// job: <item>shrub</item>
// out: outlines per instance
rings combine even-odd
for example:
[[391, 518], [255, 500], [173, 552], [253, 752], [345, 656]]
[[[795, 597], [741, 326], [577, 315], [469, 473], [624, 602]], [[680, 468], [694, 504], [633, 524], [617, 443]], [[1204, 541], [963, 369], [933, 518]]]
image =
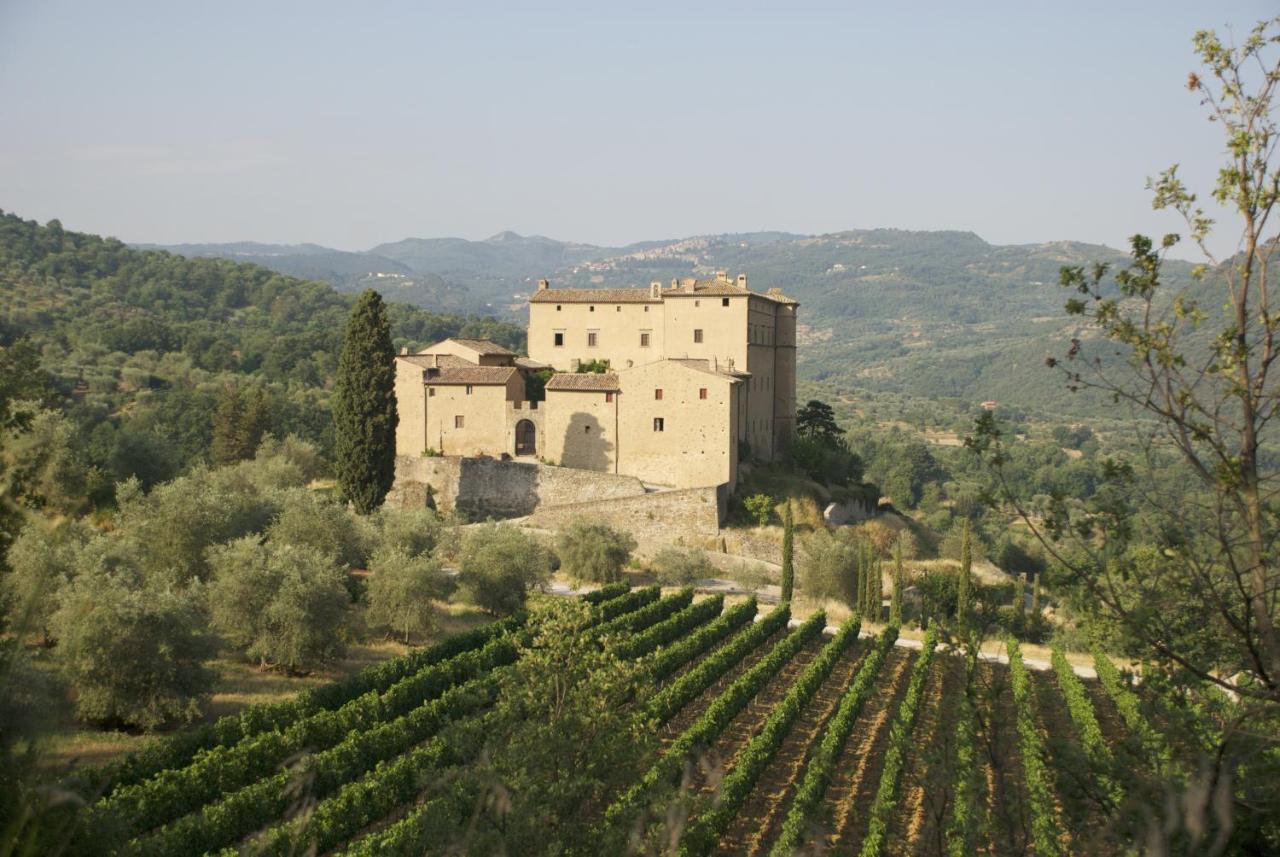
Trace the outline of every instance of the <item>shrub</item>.
[[345, 568], [362, 566], [366, 557], [361, 533], [355, 518], [344, 506], [306, 489], [293, 489], [282, 494], [280, 510], [267, 531], [267, 539], [275, 545], [285, 544], [313, 549], [337, 562]]
[[330, 557], [311, 547], [259, 543], [255, 537], [246, 537], [210, 550], [210, 563], [215, 572], [209, 591], [214, 626], [228, 641], [265, 666], [271, 664], [283, 666], [291, 673], [308, 670], [341, 657], [345, 650], [347, 611], [349, 602], [344, 573]]
[[659, 582], [669, 585], [688, 585], [702, 579], [714, 577], [718, 571], [703, 551], [687, 548], [665, 547], [650, 561], [650, 568]]
[[635, 540], [627, 533], [616, 530], [603, 523], [593, 522], [577, 522], [563, 530], [557, 540], [557, 551], [562, 563], [562, 569], [576, 582], [610, 583], [620, 580], [622, 570], [636, 546]]
[[803, 543], [799, 567], [801, 589], [807, 597], [818, 599], [827, 598], [837, 599], [852, 607], [858, 603], [857, 573], [858, 559], [858, 546], [850, 540], [836, 536], [825, 530], [820, 530], [810, 535]]
[[127, 725], [150, 729], [172, 720], [191, 721], [200, 714], [200, 704], [211, 687], [214, 676], [203, 664], [215, 654], [215, 644], [205, 630], [207, 622], [199, 590], [194, 587], [177, 588], [142, 585], [136, 576], [123, 571], [119, 574], [84, 575], [69, 586], [50, 624], [59, 641], [59, 654], [63, 669], [76, 695], [76, 711], [82, 719], [114, 725]]
[[58, 591], [74, 577], [77, 555], [91, 537], [91, 530], [82, 524], [72, 523], [52, 529], [33, 523], [26, 526], [9, 548], [7, 560], [13, 572], [0, 577], [4, 598], [4, 614], [12, 626], [5, 629], [16, 634], [39, 631], [47, 642], [49, 638], [49, 621], [56, 607]]
[[535, 539], [518, 528], [496, 524], [490, 524], [472, 530], [465, 538], [461, 554], [459, 584], [463, 599], [494, 615], [509, 615], [523, 608], [529, 590], [545, 583], [551, 574], [550, 558], [546, 549]]
[[757, 494], [743, 498], [743, 507], [750, 518], [762, 527], [768, 525], [773, 509], [773, 499], [767, 494]]
[[402, 550], [394, 549], [378, 553], [370, 562], [370, 576], [367, 589], [368, 608], [367, 619], [372, 628], [385, 628], [402, 635], [407, 644], [411, 634], [427, 635], [435, 628], [433, 600], [447, 597], [452, 588], [452, 581], [442, 570], [439, 563], [427, 554], [412, 555]]
[[428, 509], [401, 509], [384, 505], [374, 517], [375, 529], [371, 554], [399, 552], [414, 557], [432, 552], [443, 542], [449, 541], [446, 525], [436, 513]]

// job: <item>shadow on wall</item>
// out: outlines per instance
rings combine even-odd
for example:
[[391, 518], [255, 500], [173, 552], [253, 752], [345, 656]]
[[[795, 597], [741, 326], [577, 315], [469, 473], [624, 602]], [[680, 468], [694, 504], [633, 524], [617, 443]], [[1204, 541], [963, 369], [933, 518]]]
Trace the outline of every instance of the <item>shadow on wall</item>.
[[569, 467], [606, 472], [613, 472], [613, 455], [614, 445], [606, 436], [606, 431], [611, 435], [615, 427], [603, 427], [595, 415], [578, 412], [572, 414], [563, 443], [563, 459], [559, 464]]

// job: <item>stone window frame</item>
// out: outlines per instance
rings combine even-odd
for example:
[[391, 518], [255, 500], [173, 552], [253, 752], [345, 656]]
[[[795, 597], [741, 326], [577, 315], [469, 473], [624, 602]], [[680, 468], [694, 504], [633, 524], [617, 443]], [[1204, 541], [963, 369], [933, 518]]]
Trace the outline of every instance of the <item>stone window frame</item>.
[[593, 348], [598, 347], [598, 340], [599, 330], [587, 330], [587, 346]]
[[693, 340], [695, 344], [702, 344], [704, 340], [703, 329], [699, 328], [693, 329]]
[[708, 388], [699, 388], [699, 399], [704, 400], [708, 399]]
[[665, 422], [663, 417], [653, 417], [653, 430], [656, 432], [665, 432]]
[[563, 347], [564, 345], [565, 330], [558, 330], [553, 332], [553, 347]]
[[640, 333], [640, 343], [639, 347], [644, 348], [650, 347], [651, 337], [652, 330], [642, 330]]
[[465, 428], [465, 419], [464, 415], [455, 415], [454, 422], [454, 429], [461, 429]]
[[663, 400], [663, 388], [655, 388], [655, 400], [658, 401]]

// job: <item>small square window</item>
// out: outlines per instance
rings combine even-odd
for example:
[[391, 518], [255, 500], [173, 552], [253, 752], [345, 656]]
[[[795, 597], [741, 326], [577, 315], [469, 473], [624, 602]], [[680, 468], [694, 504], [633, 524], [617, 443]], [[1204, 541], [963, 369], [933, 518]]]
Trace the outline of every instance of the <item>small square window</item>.
[[434, 387], [430, 387], [429, 389], [428, 387], [428, 396], [433, 398], [436, 394], [436, 390]]
[[664, 418], [660, 417], [655, 417], [653, 421], [653, 430], [656, 432], [664, 432]]
[[589, 306], [589, 312], [593, 312], [596, 310], [595, 309], [594, 305], [590, 305], [592, 306]]
[[649, 347], [650, 343], [650, 334], [647, 332], [641, 332], [640, 337], [640, 347]]
[[592, 331], [587, 333], [587, 345], [590, 347], [596, 347], [598, 343], [598, 335], [596, 331]]
[[722, 298], [722, 307], [726, 307], [730, 306], [730, 302], [729, 298], [725, 297], [726, 298]]
[[584, 434], [590, 434], [591, 432], [591, 425], [587, 424], [583, 426], [584, 430]]
[[615, 307], [615, 311], [620, 313], [622, 308], [621, 305], [618, 305]]
[[699, 399], [704, 400], [708, 398], [708, 388], [699, 388]]
[[694, 329], [693, 334], [693, 338], [695, 343], [703, 343], [703, 329]]
[[558, 311], [558, 312], [562, 310], [562, 306], [560, 305], [556, 305], [556, 311]]
[[646, 304], [646, 306], [644, 306], [644, 312], [649, 312], [649, 308]]
[[700, 300], [695, 300], [694, 305], [696, 307], [700, 307]]
[[464, 428], [465, 424], [465, 420], [463, 415], [455, 415], [454, 424], [454, 428], [459, 429]]
[[655, 400], [663, 400], [663, 392], [662, 388], [655, 388]]
[[473, 385], [466, 385], [466, 395], [472, 395], [473, 393]]
[[614, 400], [614, 393], [611, 391], [607, 391], [605, 394], [605, 403], [612, 403]]
[[557, 347], [562, 347], [564, 344], [564, 336], [563, 332], [556, 332], [554, 335], [554, 345]]

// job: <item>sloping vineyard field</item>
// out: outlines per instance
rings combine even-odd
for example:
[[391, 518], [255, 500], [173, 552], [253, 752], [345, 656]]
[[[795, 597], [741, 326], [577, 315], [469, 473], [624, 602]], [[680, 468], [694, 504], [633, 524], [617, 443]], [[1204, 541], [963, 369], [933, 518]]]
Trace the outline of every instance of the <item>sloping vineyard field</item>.
[[[598, 821], [601, 842], [623, 843], [633, 853], [781, 857], [793, 854], [900, 855], [1035, 854], [1120, 854], [1123, 837], [1106, 823], [1124, 799], [1152, 736], [1135, 733], [1132, 692], [1109, 664], [1098, 664], [1102, 681], [1080, 679], [1059, 653], [1050, 671], [1028, 671], [1015, 642], [1009, 644], [1008, 665], [980, 661], [969, 651], [941, 646], [932, 630], [917, 649], [898, 644], [896, 627], [865, 637], [857, 619], [828, 630], [822, 614], [791, 622], [787, 605], [760, 613], [754, 601], [726, 607], [719, 596], [695, 600], [690, 589], [669, 594], [617, 585], [591, 593], [589, 633], [612, 639], [618, 656], [645, 670], [653, 691], [633, 705], [657, 733], [649, 769], [613, 800]], [[281, 705], [251, 709], [94, 774], [101, 798], [82, 809], [73, 851], [146, 855], [239, 854], [419, 854], [448, 852], [478, 797], [465, 789], [433, 790], [429, 784], [473, 762], [482, 745], [487, 713], [536, 616], [536, 610], [373, 668], [342, 683]], [[449, 742], [439, 734], [452, 723]]]

